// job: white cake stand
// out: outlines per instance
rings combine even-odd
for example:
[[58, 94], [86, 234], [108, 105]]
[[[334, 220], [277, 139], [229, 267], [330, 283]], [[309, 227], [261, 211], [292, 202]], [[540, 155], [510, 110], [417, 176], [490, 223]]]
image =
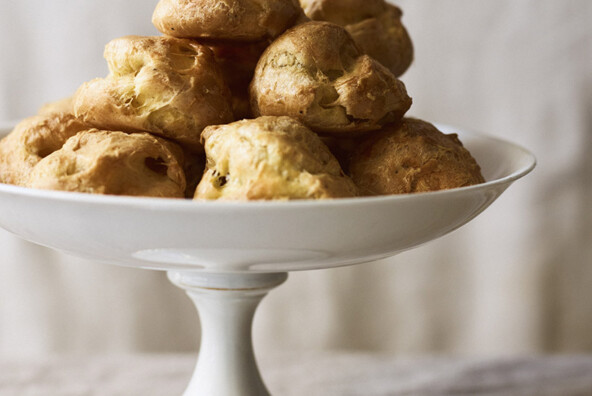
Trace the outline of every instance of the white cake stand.
[[508, 142], [442, 127], [445, 132], [456, 132], [481, 165], [488, 183], [472, 187], [424, 194], [320, 201], [230, 203], [106, 196], [35, 190], [0, 184], [0, 226], [22, 238], [58, 250], [103, 262], [133, 267], [168, 271], [169, 280], [184, 289], [197, 306], [202, 324], [202, 337], [198, 363], [184, 396], [260, 396], [269, 394], [260, 376], [253, 352], [251, 332], [253, 316], [260, 301], [268, 291], [284, 282], [288, 272], [351, 265], [388, 257], [439, 237], [465, 224], [485, 209], [513, 182], [530, 172], [535, 167], [535, 159], [528, 151]]

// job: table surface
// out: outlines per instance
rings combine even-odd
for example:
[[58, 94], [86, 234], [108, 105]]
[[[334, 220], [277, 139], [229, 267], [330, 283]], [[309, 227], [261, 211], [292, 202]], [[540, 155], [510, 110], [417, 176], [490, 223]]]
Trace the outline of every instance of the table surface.
[[[568, 356], [484, 359], [448, 358], [397, 358], [392, 356], [361, 353], [329, 352], [284, 353], [260, 357], [260, 365], [266, 382], [273, 395], [352, 395], [376, 396], [425, 395], [592, 396], [592, 356]], [[194, 355], [125, 355], [121, 356], [65, 356], [19, 359], [0, 358], [0, 396], [20, 395], [68, 396], [73, 395], [121, 395], [132, 396], [181, 395], [191, 375], [196, 359]]]

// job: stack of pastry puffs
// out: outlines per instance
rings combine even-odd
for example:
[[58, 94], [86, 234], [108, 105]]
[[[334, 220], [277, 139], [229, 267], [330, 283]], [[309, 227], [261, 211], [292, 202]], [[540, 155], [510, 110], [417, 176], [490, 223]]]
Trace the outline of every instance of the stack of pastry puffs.
[[445, 135], [428, 122], [404, 117], [413, 103], [400, 77], [413, 62], [413, 44], [401, 21], [402, 11], [384, 0], [240, 0], [161, 0], [154, 11], [153, 23], [164, 35], [151, 37], [129, 36], [116, 39], [106, 45], [104, 55], [110, 70], [109, 76], [84, 83], [71, 98], [43, 106], [38, 114], [21, 122], [0, 144], [0, 182], [35, 188], [103, 194], [218, 200], [265, 200], [320, 199], [422, 192], [474, 185], [484, 181], [478, 164], [455, 135]]

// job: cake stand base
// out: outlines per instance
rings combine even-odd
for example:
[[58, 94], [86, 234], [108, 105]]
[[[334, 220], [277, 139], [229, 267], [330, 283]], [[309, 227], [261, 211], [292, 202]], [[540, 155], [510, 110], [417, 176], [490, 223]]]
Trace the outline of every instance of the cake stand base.
[[169, 271], [168, 276], [172, 283], [185, 290], [197, 307], [201, 323], [202, 334], [198, 361], [193, 376], [184, 396], [265, 396], [269, 393], [262, 379], [255, 359], [252, 341], [252, 324], [256, 309], [263, 297], [272, 289], [283, 283], [287, 278], [287, 273], [255, 274], [232, 273], [224, 274], [214, 274], [195, 272], [179, 272]]

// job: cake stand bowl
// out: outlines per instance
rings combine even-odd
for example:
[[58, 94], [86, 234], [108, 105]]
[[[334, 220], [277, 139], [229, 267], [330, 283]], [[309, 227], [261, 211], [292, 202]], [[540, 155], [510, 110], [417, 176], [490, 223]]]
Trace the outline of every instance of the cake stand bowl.
[[251, 332], [253, 317], [258, 304], [268, 291], [285, 281], [288, 272], [352, 265], [389, 257], [442, 236], [465, 224], [484, 210], [514, 182], [529, 173], [535, 166], [535, 157], [526, 150], [509, 142], [444, 126], [438, 127], [446, 133], [456, 133], [480, 164], [487, 182], [476, 186], [420, 194], [314, 201], [268, 202], [198, 202], [186, 200], [106, 196], [30, 189], [0, 184], [0, 226], [26, 240], [67, 253], [101, 262], [139, 268], [168, 271], [169, 280], [185, 290], [197, 306], [202, 324], [202, 339], [197, 367], [185, 395], [245, 396], [269, 394], [260, 376], [253, 352]]

